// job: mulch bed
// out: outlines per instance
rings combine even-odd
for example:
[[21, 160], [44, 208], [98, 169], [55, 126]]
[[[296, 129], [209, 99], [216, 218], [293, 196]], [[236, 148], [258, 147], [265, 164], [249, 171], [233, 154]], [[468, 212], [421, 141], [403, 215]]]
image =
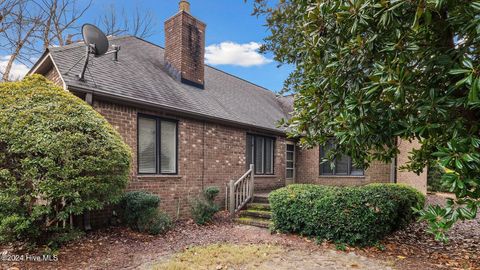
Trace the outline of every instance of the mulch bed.
[[[367, 249], [362, 253], [368, 256], [383, 258], [397, 258], [397, 266], [410, 265], [413, 261], [412, 269], [416, 264], [421, 265], [430, 269], [480, 269], [480, 214], [475, 220], [460, 222], [456, 224], [448, 233], [449, 240], [447, 244], [435, 241], [432, 235], [427, 233], [427, 227], [426, 223], [420, 222], [412, 224], [403, 230], [398, 231], [384, 239], [381, 243], [385, 248], [383, 252], [376, 248], [371, 248]], [[434, 205], [444, 205], [447, 195], [437, 195], [429, 194], [427, 203]]]
[[[117, 227], [104, 229], [92, 232], [81, 239], [67, 245], [60, 250], [58, 262], [34, 262], [10, 263], [0, 262], [0, 269], [124, 269], [143, 268], [161, 259], [191, 246], [215, 243], [248, 243], [259, 244], [268, 243], [280, 245], [288, 248], [308, 250], [312, 252], [321, 252], [327, 249], [336, 249], [333, 244], [324, 243], [319, 245], [312, 240], [293, 235], [270, 234], [267, 230], [246, 226], [239, 226], [231, 222], [226, 213], [220, 213], [213, 224], [206, 226], [199, 226], [190, 221], [178, 223], [173, 230], [162, 236], [151, 236], [134, 232], [129, 229]], [[353, 251], [358, 254], [373, 258], [392, 262], [399, 269], [480, 269], [480, 217], [475, 220], [456, 224], [449, 233], [450, 241], [446, 244], [436, 242], [431, 235], [426, 234], [426, 225], [422, 223], [416, 223], [401, 231], [396, 232], [382, 241], [383, 251], [376, 247], [366, 248], [347, 248], [347, 252]], [[444, 197], [429, 195], [429, 203], [443, 203]], [[0, 247], [0, 251], [7, 247]]]

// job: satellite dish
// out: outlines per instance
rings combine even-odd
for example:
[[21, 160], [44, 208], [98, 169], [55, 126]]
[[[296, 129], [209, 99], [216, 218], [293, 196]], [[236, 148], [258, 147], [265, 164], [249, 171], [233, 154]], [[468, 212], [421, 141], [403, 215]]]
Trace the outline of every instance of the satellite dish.
[[82, 33], [84, 42], [86, 46], [86, 55], [81, 59], [86, 58], [81, 72], [78, 76], [80, 81], [84, 81], [85, 73], [88, 65], [90, 53], [97, 57], [107, 54], [114, 53], [113, 61], [118, 61], [118, 53], [120, 49], [120, 46], [113, 45], [113, 51], [108, 51], [109, 47], [109, 43], [108, 39], [104, 33], [100, 29], [95, 26], [91, 24], [84, 24], [82, 27]]
[[91, 24], [84, 24], [82, 27], [82, 31], [83, 39], [85, 43], [87, 46], [91, 46], [93, 54], [96, 56], [100, 56], [104, 54], [108, 51], [109, 45], [109, 44], [108, 40], [106, 36], [100, 29], [95, 26]]

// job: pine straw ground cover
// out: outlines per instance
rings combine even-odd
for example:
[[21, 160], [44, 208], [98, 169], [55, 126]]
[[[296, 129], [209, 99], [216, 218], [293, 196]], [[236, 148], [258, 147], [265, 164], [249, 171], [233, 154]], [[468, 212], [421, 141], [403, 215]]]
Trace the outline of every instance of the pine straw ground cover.
[[[267, 230], [246, 226], [234, 225], [229, 219], [225, 213], [220, 213], [212, 225], [204, 226], [198, 226], [190, 221], [177, 224], [175, 228], [163, 236], [150, 236], [134, 232], [128, 229], [120, 228], [110, 228], [92, 232], [83, 238], [62, 248], [59, 253], [59, 261], [50, 263], [12, 263], [0, 262], [0, 269], [126, 269], [149, 269], [166, 262], [174, 256], [197, 246], [206, 246], [214, 244], [265, 245], [274, 245], [290, 252], [300, 251], [311, 256], [322, 254], [329, 257], [348, 257], [355, 253], [358, 259], [383, 262], [395, 269], [480, 269], [480, 217], [472, 221], [457, 224], [449, 234], [450, 242], [446, 244], [435, 242], [430, 235], [425, 234], [425, 225], [421, 223], [414, 223], [406, 229], [395, 233], [382, 241], [379, 246], [364, 249], [347, 247], [345, 251], [335, 251], [335, 245], [328, 243], [318, 244], [311, 240], [293, 235], [286, 235], [270, 234]], [[429, 203], [443, 203], [443, 197], [429, 195]], [[349, 268], [358, 268], [358, 265], [350, 264]], [[8, 247], [0, 247], [0, 251], [8, 250]]]

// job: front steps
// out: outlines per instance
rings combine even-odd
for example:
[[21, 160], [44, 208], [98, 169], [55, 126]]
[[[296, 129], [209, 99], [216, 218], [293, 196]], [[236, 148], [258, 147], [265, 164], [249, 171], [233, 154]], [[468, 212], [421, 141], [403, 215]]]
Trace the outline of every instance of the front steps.
[[268, 194], [255, 194], [252, 202], [247, 204], [246, 208], [240, 211], [237, 218], [234, 219], [235, 222], [241, 224], [259, 227], [265, 228], [269, 228], [271, 224], [271, 212], [270, 205], [268, 201]]

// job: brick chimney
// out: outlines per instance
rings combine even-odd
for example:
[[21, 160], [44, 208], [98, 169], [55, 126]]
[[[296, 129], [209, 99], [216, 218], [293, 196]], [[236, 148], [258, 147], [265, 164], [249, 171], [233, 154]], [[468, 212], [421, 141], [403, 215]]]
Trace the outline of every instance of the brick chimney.
[[165, 22], [165, 64], [168, 71], [174, 78], [184, 83], [204, 89], [204, 65], [205, 43], [205, 34], [206, 24], [193, 17], [190, 13], [190, 2], [183, 0], [179, 4], [179, 12]]

